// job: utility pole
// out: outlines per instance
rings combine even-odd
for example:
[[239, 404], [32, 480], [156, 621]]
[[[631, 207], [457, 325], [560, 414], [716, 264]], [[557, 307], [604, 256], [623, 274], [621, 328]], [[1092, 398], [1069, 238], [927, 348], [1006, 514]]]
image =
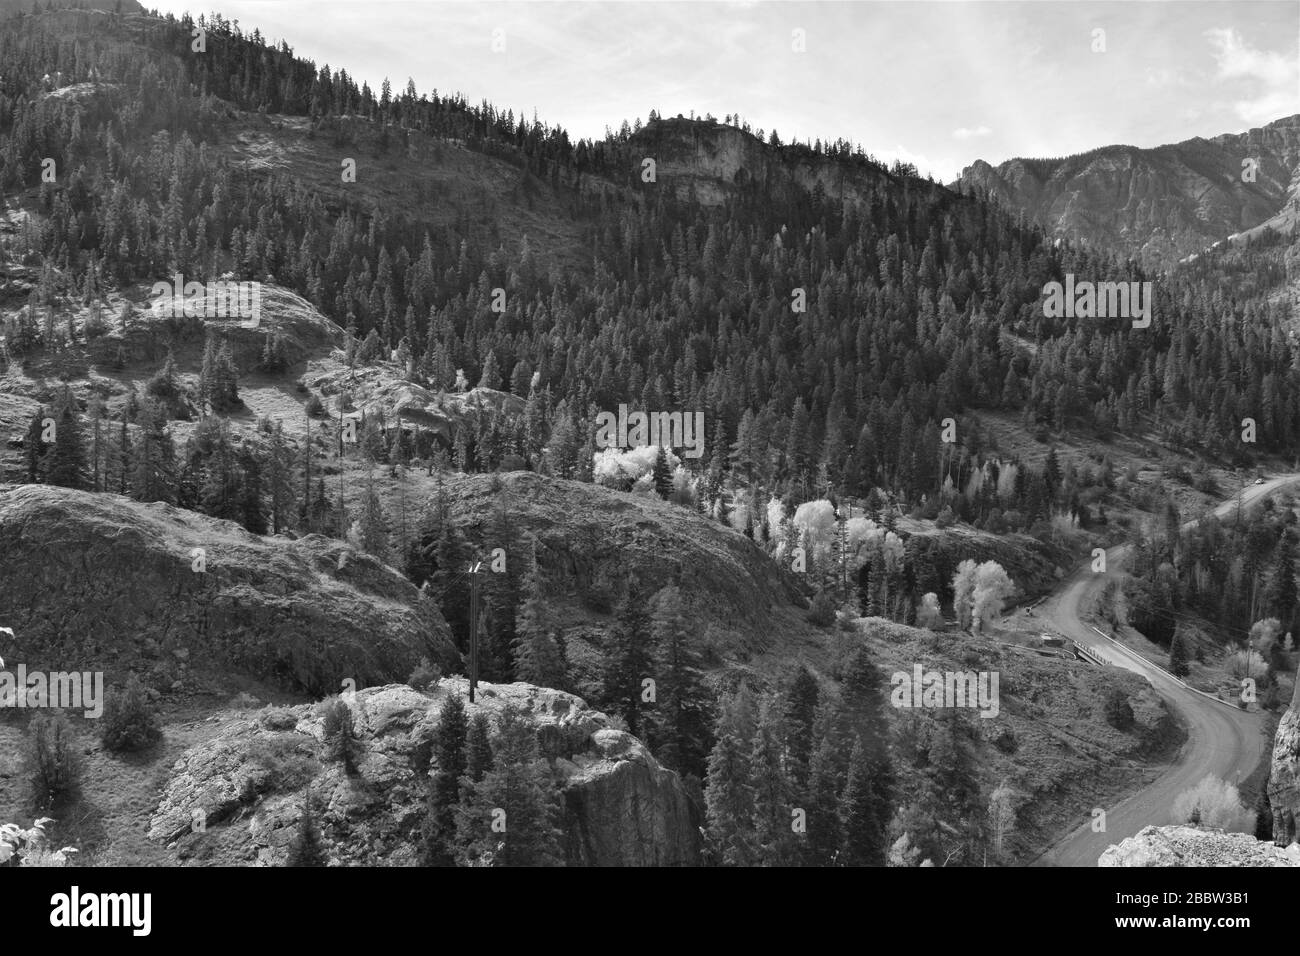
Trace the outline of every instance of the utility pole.
[[479, 651], [480, 580], [479, 575], [482, 563], [477, 562], [470, 566], [468, 572], [470, 583], [470, 672], [469, 699], [472, 704], [475, 700], [475, 696], [478, 677]]

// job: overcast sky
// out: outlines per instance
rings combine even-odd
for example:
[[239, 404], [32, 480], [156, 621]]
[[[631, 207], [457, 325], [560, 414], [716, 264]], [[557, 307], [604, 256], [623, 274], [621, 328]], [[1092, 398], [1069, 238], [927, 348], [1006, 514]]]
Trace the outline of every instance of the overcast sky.
[[[1014, 156], [1061, 156], [1116, 142], [1145, 146], [1245, 130], [1300, 111], [1300, 4], [1293, 0], [1192, 0], [1188, 2], [1067, 0], [944, 2], [716, 2], [641, 0], [142, 0], [164, 12], [197, 14], [212, 9], [295, 49], [296, 53], [369, 82], [376, 91], [386, 75], [398, 91], [413, 77], [419, 91], [454, 91], [563, 126], [575, 137], [594, 136], [654, 109], [665, 115], [739, 112], [754, 128], [777, 129], [783, 139], [849, 138], [884, 160], [903, 159], [947, 182], [978, 157], [995, 163]], [[795, 52], [795, 30], [803, 30], [805, 52]], [[494, 30], [504, 41], [504, 52], [492, 52]]]

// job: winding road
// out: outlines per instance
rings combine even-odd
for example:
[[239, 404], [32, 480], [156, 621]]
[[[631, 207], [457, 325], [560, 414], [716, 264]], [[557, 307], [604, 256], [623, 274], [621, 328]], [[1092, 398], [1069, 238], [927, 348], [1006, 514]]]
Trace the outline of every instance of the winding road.
[[[1121, 567], [1131, 546], [1124, 545], [1107, 551], [1106, 573], [1093, 573], [1089, 563], [1065, 581], [1054, 595], [1041, 604], [1036, 614], [1063, 634], [1090, 649], [1109, 662], [1145, 676], [1170, 707], [1187, 731], [1187, 739], [1173, 763], [1158, 779], [1113, 807], [1104, 807], [1106, 832], [1093, 832], [1091, 812], [1082, 813], [1082, 824], [1034, 861], [1034, 866], [1095, 866], [1103, 850], [1140, 831], [1144, 826], [1169, 824], [1171, 806], [1178, 795], [1211, 773], [1233, 784], [1246, 780], [1266, 752], [1258, 712], [1246, 712], [1199, 694], [1132, 651], [1098, 633], [1084, 621], [1081, 610], [1092, 606], [1096, 595]], [[1300, 480], [1300, 474], [1289, 474], [1246, 488], [1241, 497], [1243, 505]], [[1215, 509], [1214, 515], [1227, 516], [1239, 506], [1236, 496]]]

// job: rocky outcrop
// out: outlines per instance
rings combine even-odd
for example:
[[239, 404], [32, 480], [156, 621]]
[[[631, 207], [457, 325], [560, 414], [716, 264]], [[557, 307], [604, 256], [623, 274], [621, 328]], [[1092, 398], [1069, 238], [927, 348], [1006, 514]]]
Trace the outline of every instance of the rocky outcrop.
[[[535, 541], [537, 559], [550, 583], [551, 611], [565, 626], [566, 639], [583, 642], [594, 637], [596, 645], [629, 581], [636, 580], [647, 598], [661, 588], [674, 583], [680, 587], [685, 609], [707, 654], [742, 660], [775, 646], [790, 648], [817, 639], [817, 632], [804, 618], [808, 591], [797, 577], [770, 559], [752, 539], [686, 508], [648, 496], [610, 490], [600, 486], [524, 472], [464, 476], [446, 485], [449, 506], [457, 527], [483, 554], [500, 545], [520, 560], [529, 562]], [[514, 545], [500, 540], [498, 514], [505, 505], [517, 538]]]
[[[229, 718], [229, 726], [217, 737], [186, 752], [175, 765], [150, 825], [149, 837], [173, 847], [183, 860], [280, 866], [309, 796], [316, 808], [332, 861], [342, 864], [411, 865], [417, 860], [417, 839], [423, 817], [428, 773], [420, 763], [444, 701], [453, 693], [467, 698], [467, 680], [446, 678], [422, 693], [400, 684], [357, 691], [350, 701], [360, 750], [353, 774], [323, 759], [321, 706], [309, 704]], [[662, 768], [639, 740], [611, 726], [608, 718], [571, 694], [521, 683], [498, 685], [480, 683], [474, 704], [465, 701], [469, 715], [484, 711], [492, 721], [507, 704], [527, 711], [536, 722], [540, 742], [564, 801], [564, 850], [568, 865], [619, 866], [681, 866], [699, 862], [700, 834], [685, 787], [676, 773]]]
[[[629, 142], [633, 176], [639, 179], [644, 158], [655, 159], [656, 187], [671, 190], [680, 200], [692, 199], [706, 206], [717, 206], [740, 194], [755, 190], [769, 200], [785, 196], [805, 198], [818, 191], [832, 202], [867, 203], [875, 190], [884, 184], [899, 185], [899, 179], [877, 165], [849, 160], [833, 160], [810, 151], [773, 146], [742, 130], [720, 122], [679, 117], [652, 121], [632, 136]], [[939, 188], [923, 180], [909, 180], [908, 186], [916, 189]]]
[[346, 419], [380, 418], [389, 428], [401, 421], [408, 432], [413, 426], [437, 435], [449, 449], [459, 429], [467, 426], [474, 429], [482, 416], [501, 416], [511, 420], [522, 416], [525, 405], [524, 400], [510, 393], [484, 387], [473, 388], [461, 393], [431, 390], [405, 379], [405, 370], [393, 362], [379, 362], [365, 367], [332, 369], [305, 377], [304, 384], [327, 399], [346, 391], [352, 398], [352, 410], [345, 413]]
[[1300, 680], [1297, 680], [1291, 704], [1279, 722], [1275, 736], [1268, 786], [1268, 795], [1274, 818], [1273, 829], [1276, 846], [1287, 846], [1297, 839], [1296, 825], [1300, 817]]
[[[1163, 268], [1276, 216], [1300, 195], [1300, 118], [1298, 114], [1243, 133], [1200, 138], [1149, 149], [1116, 145], [1061, 159], [1011, 159], [995, 167], [981, 160], [964, 169], [958, 185], [987, 191], [1003, 204], [1026, 214], [1053, 235], [1106, 245], [1132, 256], [1149, 268]], [[1243, 181], [1243, 160], [1258, 160], [1253, 182]]]
[[3, 649], [6, 659], [51, 668], [104, 666], [111, 670], [148, 665], [154, 685], [184, 684], [192, 671], [240, 671], [291, 689], [320, 693], [336, 691], [345, 678], [362, 685], [405, 679], [423, 656], [450, 668], [460, 660], [438, 607], [393, 569], [339, 541], [314, 534], [297, 540], [252, 535], [236, 524], [162, 504], [142, 504], [120, 497], [39, 485], [0, 486], [0, 624], [14, 629], [16, 643]]
[[[251, 319], [238, 316], [201, 316], [187, 320], [183, 317], [184, 300], [174, 300], [168, 295], [153, 297], [151, 287], [143, 308], [124, 335], [111, 335], [92, 343], [90, 357], [98, 364], [108, 364], [115, 360], [118, 347], [123, 346], [131, 358], [157, 361], [160, 347], [157, 340], [161, 327], [169, 323], [179, 337], [190, 344], [184, 356], [202, 347], [208, 333], [230, 346], [237, 368], [246, 371], [259, 367], [268, 335], [274, 334], [279, 337], [285, 360], [291, 366], [343, 346], [345, 342], [344, 330], [323, 315], [304, 298], [271, 282], [256, 283], [256, 293], [260, 300], [256, 327], [249, 325]], [[158, 280], [175, 284], [175, 276], [160, 276]], [[172, 346], [179, 351], [187, 347], [173, 341]]]
[[1282, 849], [1243, 833], [1231, 833], [1214, 829], [1203, 829], [1191, 826], [1148, 826], [1136, 835], [1108, 848], [1099, 859], [1098, 866], [1105, 867], [1267, 867], [1300, 866], [1300, 845]]

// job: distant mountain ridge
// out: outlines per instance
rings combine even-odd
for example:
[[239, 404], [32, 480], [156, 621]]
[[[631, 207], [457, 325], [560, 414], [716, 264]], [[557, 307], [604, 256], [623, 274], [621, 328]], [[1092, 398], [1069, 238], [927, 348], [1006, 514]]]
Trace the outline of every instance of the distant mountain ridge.
[[[1289, 224], [1300, 207], [1300, 113], [1239, 134], [1225, 134], [1146, 149], [1118, 144], [1059, 159], [1012, 159], [995, 166], [980, 160], [965, 169], [954, 186], [983, 189], [1005, 206], [1021, 210], [1051, 234], [1107, 246], [1136, 258], [1147, 268], [1163, 268], [1230, 237], [1280, 216]], [[1243, 181], [1246, 159], [1257, 160], [1253, 182]]]

